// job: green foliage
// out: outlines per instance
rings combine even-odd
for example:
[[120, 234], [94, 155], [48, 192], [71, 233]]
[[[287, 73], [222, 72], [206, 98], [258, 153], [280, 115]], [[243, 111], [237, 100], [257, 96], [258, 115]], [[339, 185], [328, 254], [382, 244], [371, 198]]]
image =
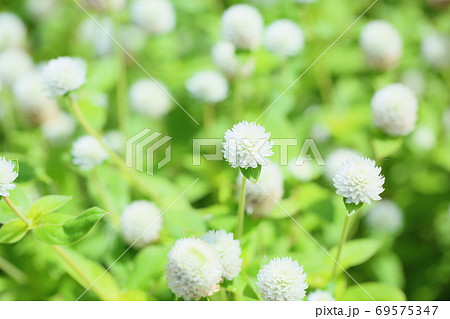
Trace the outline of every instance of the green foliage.
[[240, 172], [250, 181], [255, 184], [258, 180], [261, 173], [261, 170], [262, 166], [258, 164], [256, 168], [249, 167], [245, 169], [244, 168], [240, 168]]
[[24, 237], [26, 235], [28, 227], [24, 222], [18, 219], [10, 221], [9, 221], [0, 228], [0, 243], [9, 244], [14, 243], [18, 241]]
[[355, 285], [348, 287], [343, 295], [339, 300], [346, 301], [351, 301], [355, 300], [364, 301], [371, 301], [373, 297], [377, 301], [406, 301], [406, 296], [402, 291], [396, 287], [383, 283], [371, 282], [369, 283], [362, 283], [361, 286]]

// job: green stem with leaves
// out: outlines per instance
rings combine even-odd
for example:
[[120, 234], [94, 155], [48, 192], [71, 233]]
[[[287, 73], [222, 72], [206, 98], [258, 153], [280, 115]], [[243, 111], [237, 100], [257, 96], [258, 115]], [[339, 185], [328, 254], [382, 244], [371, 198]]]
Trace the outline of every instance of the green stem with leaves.
[[242, 180], [241, 184], [239, 200], [238, 213], [238, 221], [237, 226], [236, 237], [239, 241], [242, 238], [244, 225], [245, 205], [245, 196], [246, 182], [247, 180], [245, 176], [242, 176]]
[[11, 209], [16, 216], [24, 222], [27, 226], [31, 226], [32, 224], [32, 223], [26, 216], [22, 214], [19, 210], [11, 201], [8, 197], [3, 197], [3, 199], [5, 202]]
[[352, 217], [347, 214], [346, 214], [343, 228], [338, 248], [337, 254], [335, 259], [335, 263], [333, 268], [332, 279], [333, 281], [335, 278], [337, 273], [337, 269], [341, 255], [342, 249], [346, 240], [348, 232], [350, 217]]

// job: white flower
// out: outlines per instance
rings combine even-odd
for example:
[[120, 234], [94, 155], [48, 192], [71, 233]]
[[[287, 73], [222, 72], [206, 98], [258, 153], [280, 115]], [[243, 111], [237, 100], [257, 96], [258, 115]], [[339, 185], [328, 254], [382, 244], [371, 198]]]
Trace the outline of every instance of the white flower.
[[211, 246], [203, 240], [196, 238], [185, 238], [177, 241], [168, 254], [168, 262], [166, 268], [166, 276], [168, 287], [178, 296], [188, 300], [197, 300], [202, 297], [209, 296], [219, 290], [219, 283], [222, 278], [222, 268], [218, 252]]
[[315, 162], [311, 160], [306, 159], [300, 159], [298, 162], [296, 157], [290, 161], [288, 167], [292, 175], [298, 180], [304, 182], [308, 182], [313, 180], [319, 177], [322, 173], [322, 167]]
[[421, 47], [422, 53], [426, 61], [431, 65], [437, 69], [441, 69], [446, 68], [450, 66], [450, 36], [442, 34], [433, 34], [424, 38], [422, 42]]
[[14, 14], [9, 12], [0, 12], [0, 51], [7, 48], [16, 47], [21, 47], [25, 43], [26, 33], [26, 28], [24, 24], [20, 18]]
[[284, 257], [282, 258], [274, 258], [258, 272], [256, 285], [264, 300], [269, 301], [299, 301], [305, 297], [305, 290], [307, 289], [308, 285], [306, 281], [306, 275], [303, 271], [303, 266], [299, 266], [298, 262], [293, 260], [289, 257]]
[[201, 71], [196, 73], [190, 78], [186, 82], [186, 88], [192, 96], [196, 98], [205, 102], [212, 103], [216, 103], [225, 100], [228, 94], [228, 85], [227, 81], [220, 73], [213, 71]]
[[129, 93], [130, 104], [138, 113], [151, 118], [160, 118], [166, 114], [167, 114], [171, 107], [172, 101], [165, 86], [158, 81], [159, 85], [151, 79], [140, 79], [131, 86]]
[[268, 26], [265, 32], [265, 45], [268, 50], [280, 56], [284, 57], [288, 57], [293, 56], [299, 53], [299, 51], [303, 49], [305, 40], [304, 35], [301, 28], [295, 23], [290, 20], [286, 19], [277, 20]]
[[360, 37], [360, 45], [368, 63], [371, 67], [381, 69], [386, 69], [394, 67], [399, 63], [403, 53], [403, 49], [402, 38], [396, 29], [388, 22], [380, 20], [376, 20], [368, 23], [362, 29]]
[[153, 203], [145, 200], [139, 200], [133, 202], [126, 207], [125, 208], [121, 218], [122, 228], [122, 233], [125, 240], [130, 245], [134, 243], [134, 247], [141, 248], [158, 240], [161, 232], [162, 226], [161, 210]]
[[397, 205], [397, 204], [389, 200], [384, 199], [378, 202], [371, 206], [367, 213], [365, 217], [365, 221], [368, 227], [370, 227], [373, 231], [385, 233], [395, 233], [402, 227], [403, 223], [403, 215], [401, 209]]
[[342, 165], [345, 162], [349, 159], [354, 158], [361, 156], [357, 151], [351, 149], [345, 148], [340, 148], [335, 150], [328, 155], [325, 160], [325, 175], [331, 182], [337, 171]]
[[411, 137], [411, 140], [414, 145], [419, 149], [428, 151], [432, 149], [433, 149], [436, 143], [436, 135], [433, 129], [432, 129], [428, 126], [419, 126], [414, 132]]
[[236, 4], [228, 8], [223, 14], [221, 20], [222, 35], [224, 40], [228, 41], [234, 44], [236, 48], [251, 50], [255, 49], [260, 46], [263, 30], [263, 18], [257, 9], [252, 6], [245, 4]]
[[413, 92], [406, 86], [402, 84], [391, 84], [377, 91], [371, 101], [373, 122], [375, 126], [382, 129], [389, 134], [395, 136], [403, 136], [409, 134], [414, 128], [416, 123], [417, 117], [418, 102]]
[[255, 62], [253, 59], [248, 59], [245, 61], [240, 61], [236, 55], [235, 49], [234, 45], [230, 42], [224, 41], [220, 41], [213, 46], [211, 53], [214, 64], [229, 78], [246, 77], [250, 76], [254, 72]]
[[14, 169], [15, 165], [13, 161], [9, 161], [4, 157], [0, 157], [0, 196], [10, 196], [9, 191], [14, 189], [16, 185], [12, 182], [18, 177], [18, 173], [14, 171]]
[[57, 0], [42, 0], [38, 1], [32, 0], [27, 0], [26, 4], [25, 6], [28, 13], [35, 19], [40, 20], [44, 20], [48, 18], [58, 7], [59, 3]]
[[[270, 161], [267, 161], [267, 165], [262, 166], [261, 170], [261, 174], [258, 180], [258, 183], [246, 183], [246, 212], [256, 218], [265, 217], [269, 216], [273, 209], [281, 199], [284, 192], [282, 172], [278, 166]], [[242, 176], [240, 173], [237, 178], [238, 190], [241, 186]]]
[[233, 233], [228, 233], [223, 230], [213, 231], [215, 230], [211, 230], [200, 238], [209, 244], [216, 249], [219, 255], [223, 270], [222, 275], [225, 279], [230, 280], [238, 276], [241, 269], [242, 261], [240, 257], [241, 253], [240, 241], [233, 238]]
[[133, 22], [151, 34], [156, 35], [167, 33], [174, 29], [176, 22], [176, 16], [175, 11], [171, 2], [167, 0], [135, 0], [131, 5], [131, 17]]
[[83, 170], [89, 170], [102, 163], [109, 157], [107, 153], [99, 142], [93, 137], [89, 135], [86, 135], [81, 137], [73, 143], [72, 152], [73, 158], [73, 163], [78, 166]]
[[315, 291], [308, 294], [307, 299], [309, 301], [335, 301], [335, 299], [332, 294], [328, 291], [320, 290], [315, 290]]
[[0, 81], [12, 86], [18, 79], [33, 68], [33, 62], [31, 58], [27, 52], [21, 49], [17, 48], [10, 48], [0, 53]]
[[419, 96], [423, 94], [425, 90], [426, 86], [426, 81], [423, 74], [420, 70], [416, 69], [409, 69], [403, 73], [401, 79], [401, 83], [405, 85], [411, 89], [415, 94], [417, 96]]
[[113, 40], [109, 36], [104, 30], [106, 30], [109, 34], [114, 35], [114, 26], [113, 21], [109, 18], [103, 18], [98, 20], [98, 22], [102, 27], [101, 29], [97, 23], [97, 22], [88, 17], [81, 24], [78, 29], [79, 39], [91, 45], [94, 49], [95, 53], [99, 56], [104, 56], [109, 54], [113, 52]]
[[379, 194], [383, 192], [384, 190], [383, 186], [385, 179], [383, 175], [381, 175], [381, 168], [376, 166], [375, 161], [368, 158], [360, 157], [347, 160], [337, 171], [333, 180], [337, 195], [344, 196], [346, 203], [352, 203], [356, 204], [363, 203], [369, 203], [373, 200], [381, 200]]
[[120, 131], [114, 130], [106, 133], [103, 137], [104, 142], [115, 152], [119, 154], [120, 154], [124, 153], [126, 146], [126, 138]]
[[86, 65], [83, 59], [68, 57], [60, 57], [51, 60], [43, 67], [42, 74], [42, 78], [51, 97], [61, 96], [67, 93], [77, 89], [83, 85], [86, 80]]
[[240, 167], [246, 169], [249, 167], [255, 168], [259, 165], [266, 165], [266, 158], [273, 155], [272, 147], [273, 143], [269, 141], [270, 133], [266, 133], [264, 127], [254, 122], [251, 123], [244, 121], [234, 125], [232, 129], [227, 130], [224, 137], [225, 141], [222, 143], [224, 156], [233, 168]]
[[65, 141], [71, 136], [72, 136], [76, 129], [76, 124], [72, 117], [68, 114], [64, 112], [58, 111], [55, 115], [49, 118], [45, 119], [41, 125], [41, 129], [44, 137], [52, 143], [57, 144]]

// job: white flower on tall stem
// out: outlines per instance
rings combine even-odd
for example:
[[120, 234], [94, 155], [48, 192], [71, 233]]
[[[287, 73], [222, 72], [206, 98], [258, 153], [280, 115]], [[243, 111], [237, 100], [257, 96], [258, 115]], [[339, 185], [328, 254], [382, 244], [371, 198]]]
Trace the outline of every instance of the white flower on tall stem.
[[171, 108], [172, 104], [172, 100], [166, 92], [168, 92], [167, 87], [158, 81], [158, 85], [154, 80], [145, 78], [146, 79], [141, 79], [132, 84], [129, 91], [129, 98], [132, 108], [142, 115], [152, 118], [160, 118], [167, 114]]
[[97, 139], [90, 135], [86, 135], [81, 137], [73, 143], [72, 151], [73, 159], [73, 163], [78, 166], [83, 170], [88, 170], [93, 168], [103, 163], [108, 158], [108, 154], [103, 147], [97, 140]]
[[76, 90], [84, 84], [86, 80], [86, 65], [83, 59], [70, 57], [60, 57], [50, 60], [43, 68], [42, 73], [42, 77], [50, 96], [52, 97], [56, 97], [64, 95], [69, 92]]
[[12, 13], [8, 12], [0, 12], [0, 51], [7, 48], [17, 47], [21, 47], [25, 43], [26, 35], [27, 31], [25, 25], [20, 18], [16, 15]]
[[196, 73], [190, 78], [186, 82], [186, 88], [192, 96], [202, 101], [209, 103], [217, 103], [222, 101], [226, 99], [228, 95], [228, 83], [226, 79], [219, 73], [214, 71], [201, 71]]
[[176, 14], [173, 6], [171, 2], [167, 0], [135, 0], [131, 5], [130, 9], [132, 21], [146, 31], [153, 35], [160, 35], [171, 31], [175, 28], [176, 20]]
[[18, 172], [14, 171], [15, 165], [13, 161], [9, 161], [4, 157], [0, 157], [0, 196], [2, 196], [6, 197], [10, 195], [8, 192], [12, 190], [17, 186], [13, 183], [18, 176]]
[[303, 48], [305, 40], [304, 35], [301, 28], [297, 24], [290, 20], [286, 19], [281, 19], [275, 21], [266, 28], [265, 35], [265, 45], [268, 50], [282, 57], [289, 57], [297, 55]]

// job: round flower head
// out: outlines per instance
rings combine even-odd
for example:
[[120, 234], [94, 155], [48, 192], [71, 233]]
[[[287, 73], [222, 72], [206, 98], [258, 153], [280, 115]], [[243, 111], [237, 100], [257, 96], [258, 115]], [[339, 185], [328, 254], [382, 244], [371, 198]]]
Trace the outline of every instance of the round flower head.
[[42, 71], [42, 78], [51, 97], [61, 96], [67, 93], [77, 89], [85, 83], [86, 79], [86, 65], [83, 59], [68, 57], [58, 57], [58, 58], [50, 60], [44, 67]]
[[126, 137], [119, 131], [113, 130], [115, 131], [110, 131], [103, 136], [103, 139], [108, 146], [115, 152], [119, 154], [120, 154], [124, 153], [126, 146]]
[[365, 221], [368, 227], [370, 227], [373, 231], [377, 232], [388, 233], [395, 233], [402, 227], [403, 223], [403, 215], [401, 209], [394, 202], [385, 199], [378, 202], [371, 206], [367, 213], [365, 217]]
[[89, 135], [86, 135], [81, 137], [73, 143], [72, 152], [73, 158], [73, 163], [78, 166], [83, 170], [89, 170], [102, 163], [109, 157], [107, 153], [99, 142], [93, 137]]
[[131, 86], [129, 93], [130, 105], [140, 114], [152, 118], [160, 118], [168, 113], [173, 102], [167, 92], [168, 92], [164, 85], [159, 82], [159, 86], [153, 79], [140, 79]]
[[30, 71], [33, 67], [33, 62], [29, 54], [21, 49], [17, 48], [10, 48], [0, 53], [0, 81], [12, 86], [16, 81], [26, 73]]
[[289, 57], [298, 54], [300, 50], [304, 47], [304, 35], [300, 27], [295, 23], [290, 20], [286, 19], [281, 19], [274, 22], [268, 26], [265, 32], [265, 45], [268, 50], [280, 56], [285, 57]]
[[418, 102], [413, 92], [406, 86], [402, 84], [391, 84], [377, 91], [371, 101], [373, 122], [375, 126], [382, 129], [387, 133], [394, 136], [404, 136], [410, 133], [414, 129], [417, 118], [417, 114]]
[[273, 155], [272, 147], [273, 143], [269, 141], [270, 133], [266, 133], [264, 127], [254, 122], [251, 123], [244, 121], [234, 125], [232, 129], [227, 130], [224, 137], [225, 141], [222, 143], [224, 156], [233, 168], [240, 167], [246, 169], [249, 167], [255, 168], [259, 165], [266, 165], [266, 158]]
[[241, 249], [239, 240], [233, 239], [233, 234], [222, 230], [215, 231], [211, 230], [200, 238], [209, 244], [216, 249], [219, 255], [223, 270], [222, 271], [222, 275], [225, 279], [230, 280], [238, 276], [241, 269], [242, 261], [240, 257], [241, 253]]
[[151, 34], [156, 35], [167, 33], [174, 29], [176, 22], [176, 16], [175, 11], [171, 2], [167, 0], [135, 0], [131, 5], [131, 17], [134, 23]]
[[230, 42], [224, 41], [220, 41], [213, 46], [211, 53], [214, 64], [229, 78], [246, 77], [250, 76], [254, 70], [255, 64], [253, 59], [249, 59], [245, 61], [241, 61], [237, 58], [234, 45]]
[[154, 203], [144, 200], [137, 201], [134, 201], [125, 208], [121, 218], [122, 228], [122, 233], [125, 240], [129, 245], [134, 244], [134, 247], [141, 248], [154, 242], [159, 239], [159, 237], [162, 227], [161, 211]]
[[16, 185], [12, 182], [18, 177], [18, 173], [14, 171], [14, 169], [15, 165], [13, 161], [9, 161], [4, 158], [5, 157], [0, 157], [0, 196], [6, 196], [4, 197], [10, 196], [9, 191], [14, 189]]
[[0, 15], [0, 51], [6, 48], [16, 47], [20, 47], [25, 43], [26, 33], [26, 28], [24, 24], [20, 18], [14, 14], [9, 12], [2, 12]]
[[168, 287], [178, 296], [188, 300], [197, 300], [202, 297], [209, 296], [219, 290], [219, 283], [222, 278], [222, 268], [219, 255], [215, 248], [214, 248], [204, 241], [197, 238], [185, 238], [177, 241], [168, 254], [168, 262], [166, 268], [166, 276]]
[[345, 148], [341, 148], [335, 150], [326, 157], [325, 162], [325, 175], [331, 182], [337, 171], [342, 165], [345, 162], [349, 159], [358, 157], [362, 156], [356, 151], [351, 149]]
[[432, 66], [437, 69], [442, 69], [446, 68], [450, 66], [450, 54], [449, 56], [450, 48], [450, 36], [442, 34], [433, 34], [424, 38], [422, 42], [421, 47], [422, 53], [426, 61]]
[[381, 175], [381, 168], [376, 166], [375, 161], [368, 158], [360, 157], [347, 160], [337, 171], [333, 181], [336, 189], [336, 193], [344, 197], [346, 203], [350, 204], [369, 203], [373, 200], [381, 200], [379, 194], [383, 192], [384, 190], [383, 186], [385, 179], [383, 175]]
[[298, 180], [304, 182], [308, 182], [317, 178], [322, 174], [322, 169], [317, 163], [307, 159], [304, 159], [299, 161], [295, 158], [289, 162], [288, 168], [293, 176]]
[[335, 299], [331, 293], [327, 291], [321, 290], [317, 290], [308, 294], [307, 299], [309, 301], [335, 301]]
[[405, 85], [411, 89], [415, 94], [417, 96], [419, 96], [423, 94], [425, 90], [426, 86], [426, 81], [422, 72], [416, 69], [412, 69], [405, 71], [402, 75], [401, 79], [401, 83]]
[[68, 114], [64, 112], [58, 111], [56, 114], [49, 118], [46, 118], [41, 125], [41, 130], [45, 138], [54, 144], [58, 144], [67, 140], [71, 136], [72, 136], [76, 129], [76, 124], [72, 117]]
[[403, 49], [402, 38], [395, 28], [388, 22], [380, 20], [368, 22], [362, 29], [360, 37], [360, 45], [368, 63], [371, 67], [379, 69], [386, 69], [394, 67], [399, 63], [403, 53]]
[[223, 13], [221, 21], [222, 35], [225, 40], [234, 44], [236, 48], [250, 50], [256, 49], [260, 45], [263, 31], [263, 18], [257, 9], [252, 6], [245, 4], [237, 4], [230, 7]]
[[[284, 193], [283, 180], [283, 176], [279, 166], [269, 161], [268, 160], [266, 165], [262, 166], [260, 176], [257, 183], [246, 183], [246, 211], [255, 218], [268, 217], [273, 209], [281, 199]], [[243, 175], [239, 174], [237, 179], [238, 189], [240, 187]]]
[[213, 71], [200, 71], [195, 74], [190, 78], [186, 82], [186, 88], [192, 96], [202, 101], [210, 103], [216, 103], [225, 100], [228, 94], [228, 85], [227, 81], [220, 73]]
[[282, 258], [274, 258], [258, 272], [256, 285], [264, 300], [269, 301], [299, 301], [305, 297], [305, 290], [307, 289], [308, 285], [306, 281], [306, 275], [303, 271], [303, 266], [299, 266], [298, 262], [293, 260], [289, 257], [284, 257]]

